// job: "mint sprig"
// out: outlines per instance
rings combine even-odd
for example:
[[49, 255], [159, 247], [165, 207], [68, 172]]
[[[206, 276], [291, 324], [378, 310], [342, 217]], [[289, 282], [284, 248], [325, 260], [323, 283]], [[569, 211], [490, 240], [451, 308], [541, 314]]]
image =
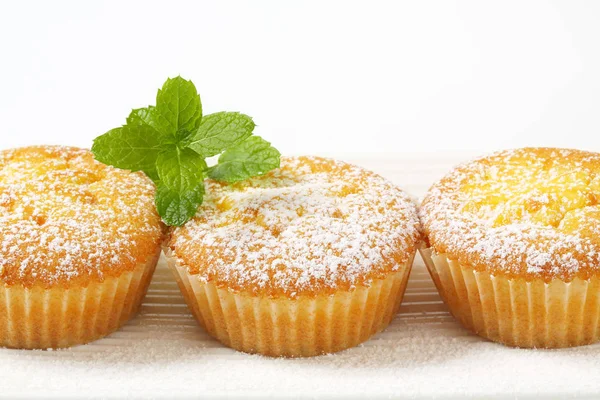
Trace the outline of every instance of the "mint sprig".
[[[167, 80], [157, 94], [156, 105], [132, 110], [123, 126], [111, 130], [95, 139], [91, 150], [98, 161], [118, 168], [136, 171], [142, 171], [157, 184], [155, 203], [159, 214], [168, 226], [181, 226], [194, 216], [204, 197], [204, 181], [205, 177], [224, 182], [236, 182], [263, 174], [280, 166], [280, 153], [268, 142], [253, 133], [255, 125], [251, 117], [237, 112], [219, 112], [203, 116], [201, 100], [193, 83], [178, 76]], [[208, 167], [205, 158], [219, 155], [218, 164]]]

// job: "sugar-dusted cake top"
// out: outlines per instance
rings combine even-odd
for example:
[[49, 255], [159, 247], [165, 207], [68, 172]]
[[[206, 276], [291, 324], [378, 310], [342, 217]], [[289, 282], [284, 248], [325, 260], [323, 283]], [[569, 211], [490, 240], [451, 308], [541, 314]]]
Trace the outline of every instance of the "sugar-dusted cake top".
[[226, 185], [208, 180], [204, 202], [195, 218], [184, 226], [173, 231], [169, 245], [170, 252], [199, 279], [235, 290], [266, 294], [291, 296], [321, 293], [363, 284], [396, 270], [407, 262], [414, 252], [420, 237], [416, 207], [409, 197], [394, 185], [376, 174], [346, 163], [318, 157], [283, 157], [280, 168], [260, 177], [232, 185]]
[[162, 225], [153, 204], [154, 185], [144, 175], [116, 169], [97, 162], [89, 151], [72, 147], [42, 146], [0, 151], [0, 283], [31, 285], [67, 285], [75, 281], [97, 280], [129, 270], [156, 254], [162, 235]]
[[586, 277], [600, 272], [600, 154], [576, 150], [545, 148], [524, 148], [501, 152], [458, 166], [430, 189], [423, 202], [420, 212], [426, 235], [434, 250], [493, 273], [497, 271], [517, 277], [571, 280], [574, 276]]

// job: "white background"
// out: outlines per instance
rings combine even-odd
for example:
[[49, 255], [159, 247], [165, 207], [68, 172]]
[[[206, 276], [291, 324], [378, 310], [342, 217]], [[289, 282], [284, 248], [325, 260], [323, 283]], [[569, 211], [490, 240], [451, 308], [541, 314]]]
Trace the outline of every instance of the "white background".
[[256, 131], [285, 153], [341, 154], [352, 153], [433, 153], [449, 151], [481, 152], [526, 145], [546, 145], [600, 150], [600, 1], [395, 2], [280, 1], [149, 2], [7, 1], [0, 3], [0, 148], [49, 143], [89, 146], [94, 137], [123, 123], [130, 109], [153, 103], [156, 90], [167, 77], [179, 74], [197, 83], [206, 112], [238, 110], [253, 116], [259, 126]]

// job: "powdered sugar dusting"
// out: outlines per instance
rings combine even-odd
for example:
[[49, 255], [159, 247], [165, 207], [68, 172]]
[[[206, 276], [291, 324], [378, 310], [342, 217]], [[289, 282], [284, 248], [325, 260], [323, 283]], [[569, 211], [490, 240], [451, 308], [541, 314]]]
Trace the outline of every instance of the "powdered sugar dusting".
[[282, 158], [282, 168], [265, 176], [230, 186], [208, 181], [207, 195], [196, 217], [182, 228], [173, 231], [170, 247], [182, 264], [201, 279], [215, 281], [233, 289], [256, 291], [294, 296], [302, 293], [343, 287], [350, 288], [358, 284], [368, 284], [370, 280], [397, 269], [406, 262], [415, 250], [419, 235], [419, 224], [415, 206], [408, 196], [388, 181], [373, 173], [345, 163], [316, 157]]
[[118, 170], [95, 161], [89, 151], [68, 147], [46, 146], [0, 151], [0, 280], [9, 283], [54, 285], [85, 278], [102, 279], [107, 275], [131, 269], [155, 254], [162, 235], [160, 220], [153, 208], [153, 184], [141, 174]]
[[600, 154], [575, 150], [542, 148], [527, 148], [501, 152], [457, 167], [429, 190], [423, 202], [420, 213], [430, 244], [437, 252], [447, 252], [450, 256], [481, 268], [532, 278], [541, 277], [547, 280], [558, 278], [569, 280], [577, 276], [584, 278], [600, 269], [600, 208], [598, 204], [600, 197]]

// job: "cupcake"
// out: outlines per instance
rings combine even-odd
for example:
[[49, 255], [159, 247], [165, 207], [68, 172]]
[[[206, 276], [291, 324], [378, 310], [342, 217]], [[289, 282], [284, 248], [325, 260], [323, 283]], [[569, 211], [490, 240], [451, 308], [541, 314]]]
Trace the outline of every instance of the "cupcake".
[[482, 337], [511, 346], [553, 348], [582, 345], [598, 341], [600, 336], [600, 176], [600, 154], [576, 150], [545, 148], [526, 148], [501, 152], [457, 167], [432, 187], [424, 199], [420, 212], [428, 247], [420, 250], [437, 288], [454, 316], [466, 327]]
[[412, 200], [398, 188], [376, 174], [346, 163], [318, 157], [283, 157], [280, 168], [260, 177], [232, 185], [208, 181], [204, 202], [195, 217], [185, 225], [172, 231], [164, 251], [186, 300], [195, 317], [207, 332], [226, 345], [244, 352], [275, 356], [300, 357], [334, 352], [358, 345], [386, 327], [397, 311], [404, 293], [413, 258], [420, 240], [418, 214]]
[[0, 151], [0, 346], [15, 348], [57, 348], [86, 343], [102, 337], [117, 329], [136, 313], [145, 294], [159, 255], [163, 233], [161, 223], [153, 203], [154, 184], [142, 175], [112, 168], [95, 161], [89, 151], [70, 147], [44, 146]]

